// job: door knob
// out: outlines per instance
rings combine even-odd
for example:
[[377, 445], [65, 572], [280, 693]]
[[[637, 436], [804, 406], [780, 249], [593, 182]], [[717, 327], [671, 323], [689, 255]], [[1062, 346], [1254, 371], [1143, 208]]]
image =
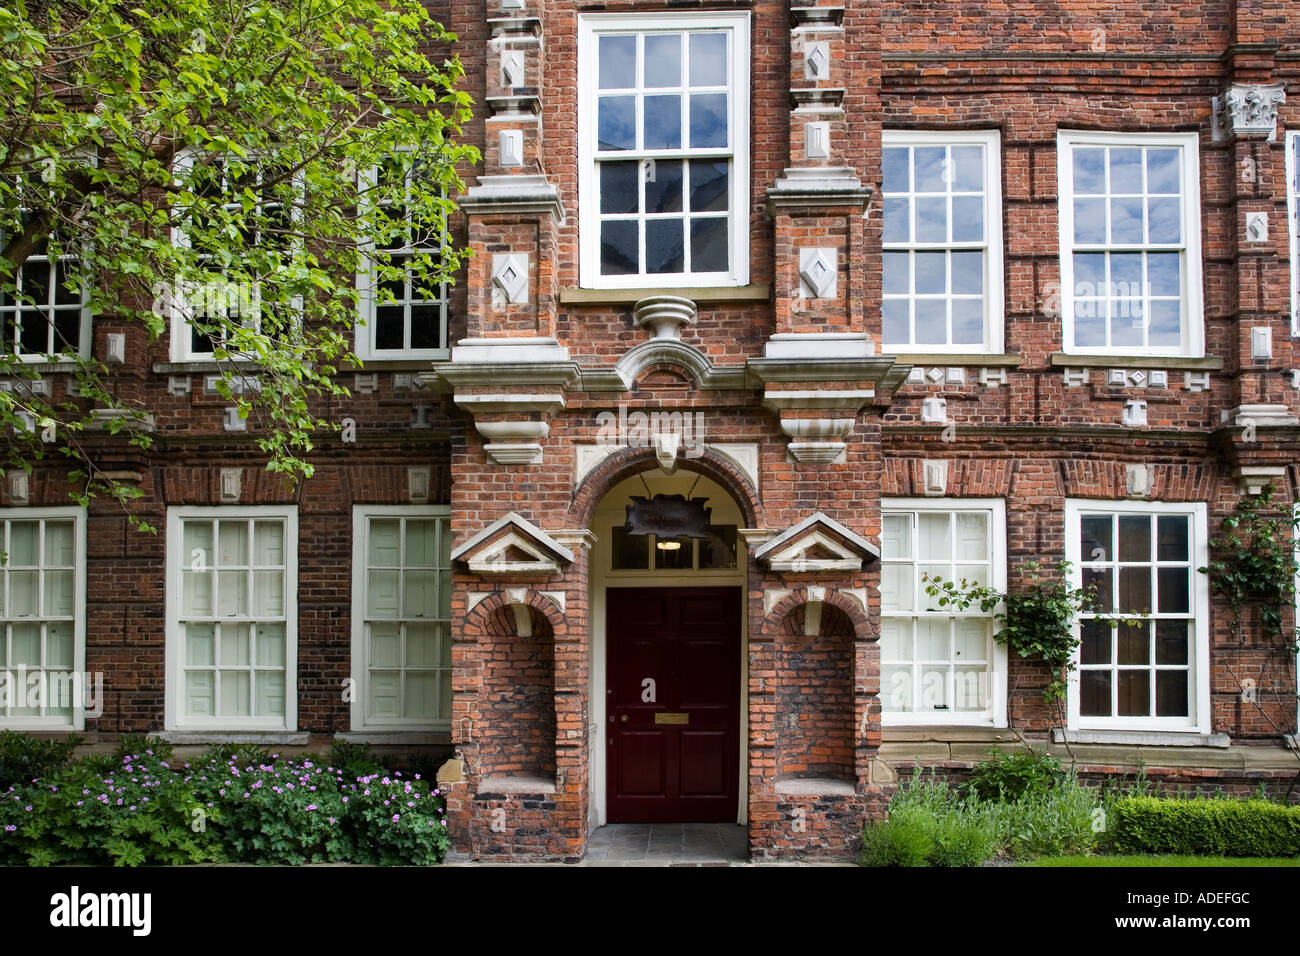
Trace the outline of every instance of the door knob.
[[620, 717], [620, 723], [624, 723], [628, 722], [629, 718], [628, 714], [622, 714]]

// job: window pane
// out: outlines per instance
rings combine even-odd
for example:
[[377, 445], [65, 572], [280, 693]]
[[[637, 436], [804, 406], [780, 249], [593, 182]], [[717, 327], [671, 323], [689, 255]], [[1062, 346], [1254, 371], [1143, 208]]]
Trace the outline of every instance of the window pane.
[[912, 710], [913, 690], [912, 668], [907, 666], [883, 666], [881, 672], [881, 688], [882, 710], [889, 712], [905, 712]]
[[1149, 293], [1154, 296], [1181, 296], [1181, 256], [1176, 253], [1151, 253], [1146, 256]]
[[598, 150], [617, 150], [634, 149], [636, 145], [635, 112], [635, 96], [605, 96], [598, 99]]
[[1182, 340], [1181, 327], [1181, 303], [1177, 301], [1156, 301], [1151, 303], [1150, 314], [1149, 343], [1154, 346], [1179, 346]]
[[1075, 198], [1073, 204], [1074, 226], [1074, 242], [1082, 244], [1103, 244], [1107, 241], [1106, 232], [1106, 200]]
[[1121, 716], [1150, 716], [1150, 671], [1144, 670], [1119, 670], [1117, 687], [1118, 693], [1118, 702], [1117, 713]]
[[1105, 192], [1104, 150], [1095, 148], [1073, 148], [1073, 186], [1075, 194], [1100, 194]]
[[257, 697], [257, 716], [266, 716], [283, 717], [285, 713], [285, 674], [281, 671], [260, 671], [256, 673]]
[[408, 624], [406, 631], [406, 651], [405, 664], [409, 667], [435, 667], [438, 663], [438, 650], [436, 633], [434, 624]]
[[964, 299], [954, 299], [952, 303], [952, 342], [957, 345], [969, 345], [982, 344], [984, 340], [984, 308], [982, 300]]
[[1144, 622], [1136, 624], [1121, 623], [1116, 630], [1118, 649], [1118, 663], [1122, 665], [1150, 665], [1150, 638], [1148, 625]]
[[652, 175], [647, 175], [645, 185], [645, 212], [652, 213], [679, 212], [683, 210], [683, 168], [681, 163], [673, 162], [659, 162], [654, 165]]
[[682, 272], [684, 263], [684, 244], [683, 223], [681, 219], [656, 220], [646, 221], [646, 272], [653, 273]]
[[1151, 575], [1150, 569], [1146, 567], [1125, 567], [1120, 569], [1119, 579], [1120, 589], [1120, 601], [1118, 610], [1122, 613], [1146, 614], [1152, 612]]
[[286, 648], [285, 627], [281, 624], [259, 624], [256, 628], [257, 637], [256, 641], [257, 649], [256, 664], [260, 667], [267, 667], [284, 668], [286, 660]]
[[1092, 596], [1092, 610], [1102, 613], [1111, 612], [1113, 599], [1113, 570], [1107, 569], [1084, 568], [1082, 572], [1082, 582], [1084, 589], [1089, 591]]
[[731, 525], [708, 527], [710, 537], [699, 540], [699, 567], [703, 569], [736, 567], [736, 527]]
[[215, 676], [212, 671], [187, 671], [185, 675], [185, 707], [188, 716], [214, 716], [214, 684]]
[[638, 235], [638, 224], [634, 221], [606, 221], [601, 223], [601, 273], [607, 275], [636, 274], [639, 270]]
[[910, 305], [907, 300], [888, 300], [882, 303], [882, 316], [883, 336], [885, 343], [898, 344], [908, 344], [911, 340], [909, 325]]
[[1163, 614], [1174, 613], [1190, 613], [1190, 585], [1189, 578], [1190, 568], [1161, 568], [1157, 570], [1158, 586], [1158, 611]]
[[957, 539], [956, 559], [966, 561], [979, 561], [988, 559], [988, 517], [983, 514], [959, 513], [956, 517]]
[[947, 192], [947, 148], [942, 146], [933, 147], [919, 146], [913, 149], [916, 187], [916, 192]]
[[1180, 149], [1156, 149], [1146, 149], [1147, 177], [1147, 192], [1154, 194], [1177, 194], [1181, 192], [1180, 183]]
[[74, 539], [72, 522], [60, 521], [46, 521], [45, 526], [45, 557], [44, 562], [46, 567], [72, 567], [75, 563]]
[[1180, 716], [1189, 716], [1189, 695], [1188, 690], [1189, 672], [1181, 670], [1162, 670], [1156, 672], [1156, 715], [1161, 717]]
[[947, 618], [938, 619], [930, 618], [918, 621], [917, 638], [917, 655], [919, 659], [930, 661], [949, 661], [952, 655], [951, 640], [951, 621]]
[[953, 146], [951, 149], [952, 187], [954, 191], [967, 191], [982, 192], [984, 185], [984, 146]]
[[881, 538], [883, 559], [907, 558], [911, 557], [911, 516], [906, 514], [887, 514], [882, 517], [882, 533]]
[[691, 94], [690, 99], [690, 146], [694, 148], [724, 148], [728, 146], [729, 140], [727, 108], [727, 93], [710, 93], [708, 94]]
[[690, 209], [695, 212], [723, 212], [729, 208], [729, 183], [730, 161], [695, 160], [689, 162], [690, 174]]
[[45, 666], [53, 668], [71, 668], [74, 664], [75, 652], [73, 626], [71, 622], [47, 625]]
[[599, 165], [600, 177], [600, 212], [607, 214], [626, 214], [639, 212], [638, 176], [641, 166], [640, 162], [606, 162]]
[[373, 618], [398, 618], [398, 602], [399, 572], [395, 570], [370, 570], [368, 577], [367, 600], [367, 616]]
[[1081, 553], [1083, 561], [1113, 561], [1112, 520], [1109, 515], [1081, 517]]
[[957, 294], [982, 294], [984, 290], [984, 254], [981, 250], [973, 252], [955, 252], [951, 253], [952, 273], [952, 293]]
[[657, 570], [681, 570], [693, 568], [693, 541], [689, 538], [662, 538], [655, 535], [654, 540], [655, 566]]
[[370, 667], [397, 667], [401, 665], [400, 624], [373, 624], [370, 629], [370, 640], [369, 663]]
[[947, 206], [948, 200], [944, 197], [920, 197], [915, 200], [916, 210], [916, 224], [915, 241], [920, 242], [935, 242], [939, 243], [948, 241], [947, 214]]
[[1076, 296], [1097, 296], [1106, 292], [1106, 255], [1101, 253], [1081, 253], [1074, 255], [1073, 260], [1075, 286], [1073, 291]]
[[884, 202], [883, 215], [883, 242], [905, 242], [910, 240], [910, 226], [909, 222], [910, 206], [909, 200], [905, 198], [886, 198]]
[[[682, 147], [681, 128], [681, 97], [676, 95], [645, 96], [643, 103], [644, 130], [643, 141], [645, 149], [678, 149]], [[695, 137], [694, 112], [693, 107], [692, 136]], [[694, 145], [707, 145], [702, 142]]]
[[1111, 221], [1110, 242], [1114, 244], [1139, 245], [1144, 241], [1143, 230], [1143, 200], [1139, 198], [1121, 198], [1110, 199], [1110, 213]]
[[405, 525], [405, 567], [434, 567], [436, 563], [435, 548], [435, 522], [431, 520], [406, 520]]
[[1119, 540], [1119, 560], [1122, 562], [1151, 561], [1151, 518], [1146, 515], [1121, 515], [1118, 520]]
[[1080, 676], [1080, 713], [1084, 716], [1111, 716], [1111, 672], [1107, 670], [1084, 670]]
[[942, 252], [931, 253], [919, 252], [914, 254], [915, 270], [915, 292], [919, 294], [944, 294], [947, 287], [947, 255]]
[[249, 563], [248, 542], [248, 523], [243, 521], [220, 521], [218, 528], [218, 536], [217, 565], [224, 568], [245, 566]]
[[883, 172], [882, 189], [886, 194], [893, 193], [902, 193], [910, 191], [909, 152], [908, 147], [888, 147], [883, 150]]
[[886, 662], [912, 660], [912, 622], [907, 619], [899, 619], [883, 618], [881, 626], [881, 659]]
[[613, 570], [640, 570], [649, 568], [649, 537], [642, 535], [630, 535], [624, 527], [614, 527], [611, 538], [612, 564]]
[[1142, 150], [1138, 148], [1111, 148], [1109, 152], [1110, 166], [1110, 183], [1109, 190], [1112, 194], [1121, 193], [1134, 194], [1143, 192]]
[[881, 572], [881, 603], [882, 611], [913, 611], [914, 594], [913, 589], [913, 568], [909, 565], [885, 565]]
[[955, 667], [953, 674], [954, 685], [953, 698], [953, 709], [960, 712], [976, 712], [985, 710], [988, 705], [987, 693], [988, 673], [984, 667]]
[[905, 295], [909, 293], [909, 280], [910, 257], [908, 253], [886, 252], [883, 256], [883, 293], [887, 295]]
[[601, 35], [598, 41], [599, 73], [599, 89], [625, 89], [635, 87], [636, 49], [636, 36]]
[[405, 576], [403, 594], [403, 618], [434, 618], [436, 578], [434, 571], [406, 571]]
[[250, 701], [251, 681], [248, 671], [223, 671], [219, 676], [221, 716], [251, 716]]
[[431, 719], [436, 715], [437, 697], [437, 674], [417, 671], [405, 673], [405, 704], [403, 717]]
[[43, 615], [49, 617], [71, 617], [74, 612], [74, 573], [71, 569], [64, 571], [46, 571], [44, 576], [45, 584], [44, 606], [41, 611]]
[[972, 662], [986, 660], [987, 654], [988, 619], [981, 617], [976, 618], [953, 618], [954, 644], [954, 659]]
[[952, 545], [950, 537], [950, 515], [946, 513], [923, 513], [917, 516], [918, 525], [919, 559], [924, 560], [952, 560]]
[[644, 41], [644, 85], [649, 88], [660, 87], [675, 87], [681, 85], [681, 34], [648, 34]]
[[1095, 619], [1086, 619], [1081, 624], [1080, 664], [1101, 664], [1110, 663], [1112, 630], [1106, 621]]
[[921, 344], [943, 344], [948, 342], [947, 325], [947, 302], [942, 299], [923, 299], [915, 301], [916, 343]]
[[1179, 620], [1161, 620], [1156, 622], [1156, 665], [1186, 665], [1189, 659], [1188, 648], [1188, 622]]
[[34, 521], [12, 521], [10, 525], [9, 550], [7, 556], [7, 566], [12, 567], [36, 567], [39, 562], [39, 523]]
[[1148, 199], [1148, 241], [1154, 243], [1181, 243], [1181, 200], [1176, 197]]
[[689, 36], [690, 82], [692, 86], [726, 86], [727, 52], [727, 35], [720, 32], [712, 33], [694, 33]]
[[948, 683], [949, 667], [921, 666], [921, 692], [922, 696], [921, 705], [921, 711], [942, 711], [951, 709], [948, 692]]
[[961, 242], [982, 242], [985, 236], [984, 219], [984, 200], [982, 196], [955, 196], [952, 201], [953, 227], [953, 240]]

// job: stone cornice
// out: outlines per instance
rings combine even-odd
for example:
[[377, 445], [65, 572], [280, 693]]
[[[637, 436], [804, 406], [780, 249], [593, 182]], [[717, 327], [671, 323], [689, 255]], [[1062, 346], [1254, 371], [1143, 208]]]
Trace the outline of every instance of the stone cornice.
[[543, 174], [517, 174], [494, 176], [478, 176], [479, 184], [470, 188], [458, 204], [467, 215], [520, 214], [552, 214], [559, 225], [565, 222], [565, 210], [557, 189]]

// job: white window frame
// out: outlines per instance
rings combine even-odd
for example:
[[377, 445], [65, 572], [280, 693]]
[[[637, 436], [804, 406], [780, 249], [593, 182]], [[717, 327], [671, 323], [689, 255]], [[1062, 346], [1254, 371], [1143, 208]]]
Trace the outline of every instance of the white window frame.
[[[74, 696], [71, 718], [52, 716], [28, 716], [9, 718], [0, 709], [0, 729], [20, 731], [84, 731], [86, 696], [91, 692], [90, 675], [86, 673], [86, 613], [87, 513], [85, 509], [75, 506], [41, 508], [31, 507], [0, 508], [0, 521], [73, 520], [74, 555], [73, 673], [80, 676], [74, 680], [73, 690], [81, 689], [81, 698]], [[17, 670], [6, 656], [0, 670], [5, 672], [9, 695], [25, 693], [25, 681], [17, 681]], [[4, 614], [0, 616], [0, 643], [8, 640], [8, 625], [23, 620], [8, 616], [12, 603], [9, 594], [4, 594]], [[0, 523], [0, 550], [8, 545], [4, 526]]]
[[[297, 730], [298, 544], [297, 506], [172, 506], [168, 508], [167, 523], [165, 594], [166, 648], [165, 730], [172, 731], [230, 732], [261, 731], [293, 732]], [[189, 556], [183, 553], [183, 520], [188, 519], [219, 520], [254, 520], [279, 517], [284, 520], [285, 577], [285, 714], [283, 718], [213, 717], [187, 717], [184, 713], [184, 642], [180, 625], [182, 594], [182, 570], [189, 565]]]
[[[1207, 505], [1203, 502], [1173, 502], [1067, 499], [1065, 505], [1065, 556], [1070, 565], [1070, 586], [1076, 588], [1082, 585], [1081, 517], [1087, 514], [1187, 515], [1190, 519], [1191, 617], [1197, 631], [1190, 643], [1189, 692], [1189, 717], [1080, 716], [1079, 667], [1081, 648], [1076, 647], [1073, 658], [1075, 669], [1070, 671], [1067, 682], [1067, 730], [1162, 731], [1204, 735], [1210, 733], [1210, 610], [1208, 577], [1197, 570], [1208, 565]], [[1077, 617], [1071, 627], [1076, 641], [1080, 636], [1080, 623]]]
[[[404, 300], [397, 303], [404, 306], [419, 304], [437, 304], [440, 308], [441, 337], [444, 347], [436, 349], [379, 349], [374, 345], [376, 311], [379, 306], [372, 260], [364, 254], [361, 267], [356, 276], [358, 295], [358, 319], [356, 327], [355, 348], [357, 357], [364, 361], [423, 359], [443, 360], [450, 357], [449, 331], [449, 317], [451, 285], [448, 281], [441, 282], [441, 299]], [[371, 167], [358, 174], [358, 186], [364, 203], [366, 190], [377, 183], [378, 167]], [[404, 317], [403, 340], [409, 340], [411, 330], [409, 317]], [[418, 247], [406, 246], [394, 253], [405, 254], [416, 252]], [[372, 242], [362, 252], [367, 253], [375, 248]], [[412, 152], [408, 148], [399, 152]]]
[[1300, 335], [1300, 130], [1288, 130], [1285, 134], [1285, 150], [1286, 188], [1290, 249], [1291, 307], [1292, 335]]
[[[0, 346], [6, 354], [26, 363], [41, 363], [50, 361], [51, 353], [57, 361], [61, 355], [75, 355], [82, 358], [90, 357], [92, 341], [92, 315], [89, 306], [89, 283], [94, 282], [94, 277], [87, 272], [81, 256], [74, 254], [68, 254], [65, 249], [65, 254], [52, 261], [48, 255], [31, 256], [16, 272], [15, 282], [21, 277], [22, 270], [30, 264], [44, 263], [49, 268], [50, 277], [57, 276], [57, 263], [76, 263], [82, 271], [78, 335], [80, 339], [76, 353], [54, 351], [34, 352], [17, 351], [18, 336], [9, 337], [14, 328], [8, 324], [23, 310], [31, 308], [53, 308], [51, 297], [56, 296], [55, 281], [49, 282], [46, 301], [32, 306], [20, 305], [16, 300], [12, 307], [0, 312], [0, 324], [8, 327], [8, 331], [0, 330]], [[97, 166], [97, 158], [94, 154], [77, 152], [73, 154], [78, 161]], [[48, 343], [52, 331], [47, 336]]]
[[[170, 334], [170, 360], [175, 363], [207, 363], [215, 361], [214, 352], [197, 352], [192, 350], [191, 331], [188, 319], [189, 309], [181, 283], [176, 283], [169, 296], [164, 299], [167, 305]], [[207, 154], [198, 149], [185, 149], [177, 154], [173, 162], [173, 169], [177, 172], [192, 169], [197, 157]], [[178, 246], [189, 247], [189, 238], [185, 230], [178, 214], [172, 230], [172, 242]], [[300, 171], [293, 179], [299, 195], [304, 187], [303, 175]], [[292, 220], [296, 225], [301, 219], [301, 209], [295, 206], [291, 213]], [[295, 300], [290, 309], [299, 316], [301, 312], [301, 300]], [[292, 248], [296, 256], [301, 246], [295, 238]], [[251, 320], [247, 327], [257, 328], [256, 320]], [[179, 176], [173, 180], [179, 185]]]
[[[1067, 354], [1088, 355], [1204, 357], [1205, 352], [1200, 200], [1199, 141], [1197, 133], [1135, 133], [1058, 130], [1057, 153], [1060, 289], [1060, 312], [1062, 319], [1062, 351]], [[1076, 347], [1074, 343], [1074, 281], [1073, 150], [1075, 146], [1146, 147], [1177, 147], [1181, 149], [1183, 243], [1181, 247], [1183, 288], [1181, 298], [1182, 346], [1098, 346]], [[1141, 250], [1150, 247], [1140, 244], [1133, 246], [1108, 246], [1093, 251]], [[1172, 252], [1175, 247], [1157, 247]]]
[[[750, 16], [749, 12], [675, 11], [655, 15], [614, 13], [579, 14], [578, 94], [580, 281], [583, 288], [606, 289], [653, 287], [671, 288], [744, 286], [749, 280], [750, 162]], [[604, 33], [668, 32], [707, 29], [731, 30], [731, 61], [728, 72], [730, 149], [699, 149], [697, 158], [720, 158], [729, 154], [732, 165], [728, 211], [730, 271], [726, 273], [664, 273], [604, 276], [600, 271], [600, 203], [598, 165], [595, 150], [597, 93], [597, 35]], [[643, 158], [653, 150], [622, 151], [629, 161]], [[681, 159], [694, 158], [696, 151], [680, 150]]]
[[[985, 252], [984, 341], [982, 345], [945, 343], [937, 344], [897, 344], [884, 342], [883, 314], [881, 333], [883, 350], [893, 353], [945, 353], [974, 351], [991, 354], [1003, 353], [1005, 319], [1003, 253], [1004, 240], [1002, 216], [1000, 132], [995, 130], [955, 131], [882, 130], [882, 147], [982, 145], [985, 149], [984, 210], [985, 238], [983, 243], [885, 243], [882, 238], [882, 252], [925, 251], [976, 251], [981, 249]], [[882, 286], [882, 309], [884, 297]]]
[[[451, 728], [451, 713], [450, 702], [439, 701], [439, 707], [446, 710], [447, 716], [426, 720], [408, 718], [372, 719], [367, 716], [369, 701], [369, 645], [366, 632], [367, 618], [366, 611], [368, 588], [367, 582], [370, 520], [374, 518], [450, 519], [450, 507], [443, 505], [354, 505], [353, 510], [353, 561], [351, 677], [354, 690], [350, 707], [351, 730], [356, 731], [445, 731]], [[444, 543], [449, 567], [451, 533], [449, 519], [444, 525]], [[445, 625], [444, 640], [451, 643], [450, 620], [433, 619]]]
[[[1007, 727], [1007, 698], [1008, 658], [1006, 646], [995, 639], [998, 624], [994, 620], [990, 634], [988, 708], [982, 712], [898, 713], [881, 710], [881, 725], [895, 727], [949, 725]], [[990, 545], [990, 587], [1005, 593], [1007, 578], [1006, 517], [1005, 502], [1002, 498], [937, 498], [882, 498], [880, 505], [882, 519], [887, 512], [944, 513], [979, 511], [989, 515], [988, 530]], [[923, 584], [917, 584], [921, 600], [927, 599]], [[881, 603], [880, 619], [890, 616]], [[912, 565], [919, 568], [921, 562], [915, 558], [915, 550]], [[883, 656], [882, 652], [882, 697], [886, 690], [883, 684]], [[921, 613], [920, 606], [906, 617]], [[937, 616], [952, 616], [946, 609]], [[974, 616], [984, 616], [977, 611], [969, 612]], [[991, 614], [1003, 610], [999, 605]]]

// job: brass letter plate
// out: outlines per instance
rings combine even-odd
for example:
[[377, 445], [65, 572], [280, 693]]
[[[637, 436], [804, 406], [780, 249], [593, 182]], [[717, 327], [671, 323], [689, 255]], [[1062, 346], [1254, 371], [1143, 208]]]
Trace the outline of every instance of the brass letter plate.
[[654, 723], [657, 725], [685, 725], [689, 724], [689, 713], [681, 713], [661, 712], [655, 714]]

